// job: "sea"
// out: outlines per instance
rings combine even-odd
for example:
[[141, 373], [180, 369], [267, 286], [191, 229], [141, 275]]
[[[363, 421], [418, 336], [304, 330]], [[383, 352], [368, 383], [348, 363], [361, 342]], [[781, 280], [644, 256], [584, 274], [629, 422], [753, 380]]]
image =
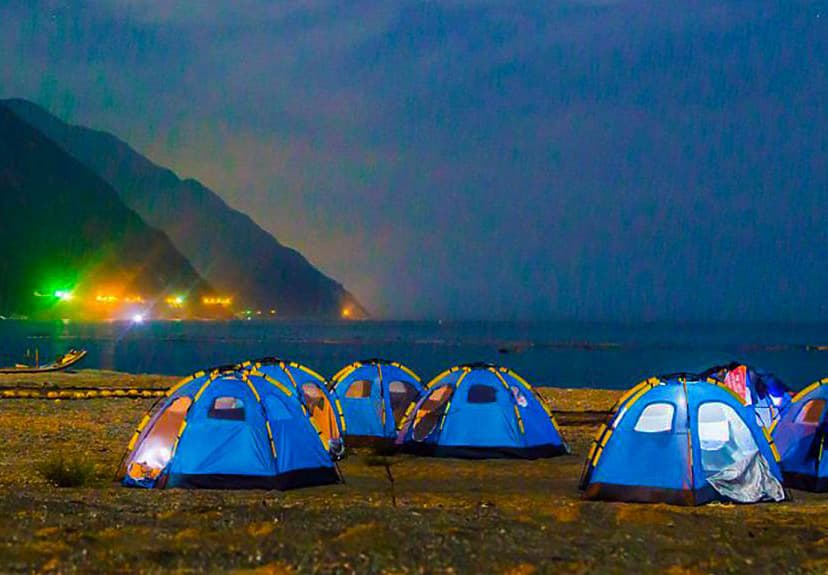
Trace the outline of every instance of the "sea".
[[69, 321], [43, 322], [0, 320], [0, 366], [32, 361], [36, 351], [42, 364], [73, 348], [85, 348], [90, 353], [79, 368], [184, 376], [204, 368], [271, 356], [298, 361], [328, 377], [355, 360], [377, 357], [403, 362], [427, 380], [453, 365], [472, 362], [488, 362], [512, 368], [537, 386], [624, 389], [652, 375], [681, 372], [697, 372], [715, 365], [737, 360], [774, 373], [795, 390], [828, 375], [828, 324], [690, 323], [477, 322], [401, 321], [320, 322], [316, 321], [171, 321], [84, 323]]

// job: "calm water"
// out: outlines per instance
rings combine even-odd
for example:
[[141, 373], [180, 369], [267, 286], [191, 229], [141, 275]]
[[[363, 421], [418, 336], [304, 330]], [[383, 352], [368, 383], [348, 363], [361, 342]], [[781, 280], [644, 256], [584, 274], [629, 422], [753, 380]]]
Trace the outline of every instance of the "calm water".
[[828, 343], [828, 324], [791, 325], [741, 324], [645, 324], [633, 325], [586, 323], [365, 322], [347, 323], [278, 322], [152, 322], [140, 325], [118, 324], [47, 323], [0, 321], [0, 361], [4, 366], [21, 360], [37, 347], [42, 358], [51, 359], [71, 347], [85, 347], [90, 353], [83, 366], [131, 372], [185, 375], [201, 368], [265, 356], [277, 356], [302, 362], [328, 377], [352, 360], [377, 356], [403, 361], [427, 380], [445, 368], [462, 362], [487, 361], [509, 366], [537, 384], [564, 387], [626, 388], [648, 376], [666, 372], [695, 371], [734, 359], [751, 363], [776, 373], [796, 389], [828, 374], [828, 353], [807, 348]]

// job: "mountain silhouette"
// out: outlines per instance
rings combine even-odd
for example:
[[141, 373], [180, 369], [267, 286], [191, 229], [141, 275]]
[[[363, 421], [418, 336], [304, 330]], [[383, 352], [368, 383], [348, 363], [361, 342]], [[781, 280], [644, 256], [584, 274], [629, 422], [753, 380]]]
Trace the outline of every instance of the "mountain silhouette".
[[146, 222], [167, 234], [175, 246], [216, 290], [234, 298], [237, 305], [260, 310], [275, 309], [280, 317], [361, 318], [368, 313], [343, 286], [319, 271], [298, 252], [283, 245], [246, 215], [228, 206], [217, 194], [194, 179], [181, 179], [170, 170], [157, 165], [112, 134], [66, 123], [39, 106], [26, 100], [13, 99], [1, 101], [21, 118], [45, 134], [113, 187], [127, 206], [139, 214]]
[[[88, 302], [103, 288], [109, 293], [142, 294], [148, 298], [144, 307], [158, 306], [157, 315], [164, 315], [164, 298], [177, 294], [193, 295], [195, 299], [211, 293], [210, 288], [164, 233], [147, 225], [138, 214], [126, 206], [112, 187], [55, 143], [0, 104], [0, 314], [48, 315], [58, 292], [82, 294]], [[60, 311], [68, 316], [95, 312], [88, 307], [75, 306]]]

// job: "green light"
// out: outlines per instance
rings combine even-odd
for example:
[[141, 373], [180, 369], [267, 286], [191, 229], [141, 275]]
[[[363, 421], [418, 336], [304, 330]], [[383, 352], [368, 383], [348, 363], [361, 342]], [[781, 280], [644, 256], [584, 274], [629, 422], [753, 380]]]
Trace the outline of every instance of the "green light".
[[71, 291], [65, 290], [58, 290], [54, 292], [54, 297], [62, 301], [69, 301], [73, 299], [73, 295]]

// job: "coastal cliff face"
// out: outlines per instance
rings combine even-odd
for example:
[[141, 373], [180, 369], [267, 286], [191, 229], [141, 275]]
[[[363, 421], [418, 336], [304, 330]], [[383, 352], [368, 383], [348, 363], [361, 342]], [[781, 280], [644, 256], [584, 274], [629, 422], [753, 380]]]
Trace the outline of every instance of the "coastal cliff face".
[[320, 272], [299, 252], [283, 245], [246, 215], [230, 207], [215, 193], [195, 180], [179, 178], [171, 171], [155, 164], [111, 134], [65, 123], [33, 103], [23, 100], [1, 101], [18, 116], [42, 132], [114, 188], [124, 203], [148, 223], [167, 234], [175, 246], [216, 290], [231, 297], [241, 306], [253, 309], [276, 310], [279, 317], [362, 318], [367, 316], [366, 310], [342, 285]]
[[[113, 188], [49, 139], [0, 104], [0, 314], [48, 315], [59, 312], [59, 317], [93, 317], [95, 310], [77, 305], [70, 307], [67, 301], [76, 297], [94, 301], [97, 291], [104, 288], [121, 293], [139, 293], [147, 295], [147, 304], [184, 292], [199, 297], [210, 293], [210, 288], [164, 233], [149, 226], [132, 210], [125, 206]], [[54, 309], [63, 301], [64, 309]]]

